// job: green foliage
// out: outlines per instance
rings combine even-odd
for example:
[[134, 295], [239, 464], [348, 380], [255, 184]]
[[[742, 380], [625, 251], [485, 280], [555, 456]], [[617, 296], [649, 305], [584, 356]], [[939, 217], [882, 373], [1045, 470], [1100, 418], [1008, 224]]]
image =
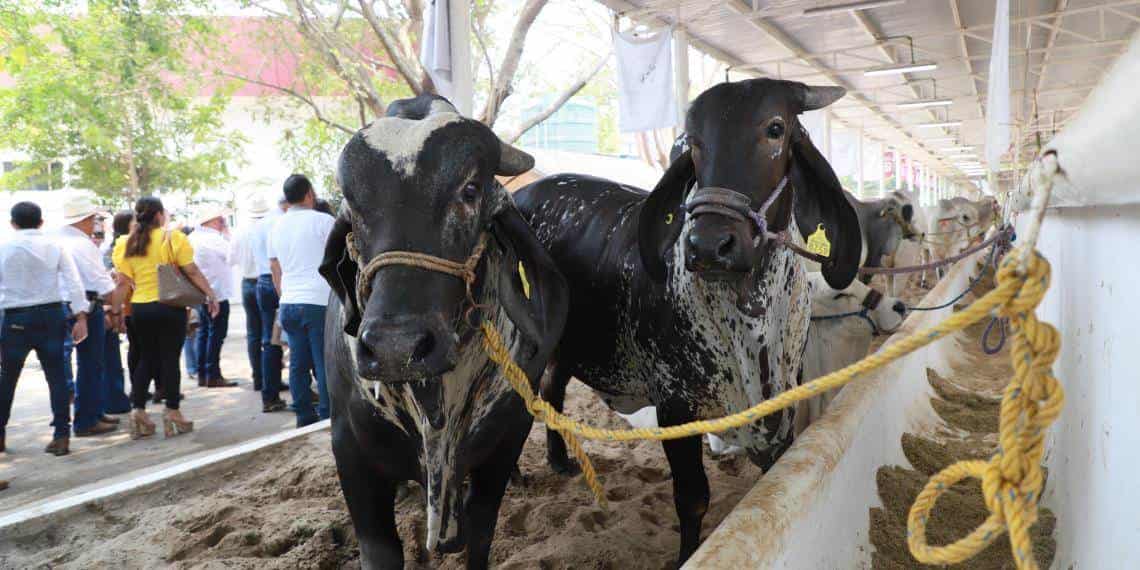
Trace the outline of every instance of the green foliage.
[[291, 168], [291, 172], [306, 173], [317, 187], [318, 193], [331, 199], [338, 198], [342, 192], [336, 184], [334, 175], [337, 161], [340, 151], [350, 138], [348, 134], [315, 119], [308, 119], [298, 129], [287, 129], [278, 144], [278, 151], [284, 162]]
[[[73, 2], [0, 4], [0, 70], [12, 78], [11, 86], [0, 89], [0, 147], [23, 151], [36, 164], [62, 159], [67, 165], [70, 186], [92, 190], [108, 203], [119, 204], [156, 191], [192, 193], [232, 181], [230, 169], [243, 138], [223, 130], [222, 114], [230, 99], [224, 91], [208, 98], [199, 97], [201, 73], [189, 67], [186, 60], [192, 42], [207, 42], [212, 32], [207, 21], [177, 13], [188, 4], [169, 0], [147, 0], [145, 11], [138, 0], [88, 0], [85, 11]], [[17, 188], [26, 181], [27, 171], [0, 176], [0, 188]]]

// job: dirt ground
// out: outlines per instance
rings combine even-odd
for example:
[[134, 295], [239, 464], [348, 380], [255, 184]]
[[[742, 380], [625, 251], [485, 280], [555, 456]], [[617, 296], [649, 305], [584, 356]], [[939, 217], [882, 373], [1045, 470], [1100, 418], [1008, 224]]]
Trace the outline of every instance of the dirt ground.
[[[0, 568], [259, 568], [323, 568], [358, 567], [358, 553], [350, 521], [338, 485], [327, 432], [320, 432], [258, 455], [257, 460], [213, 469], [67, 516], [65, 522], [45, 528], [25, 527], [0, 537]], [[607, 512], [596, 506], [580, 475], [569, 479], [553, 474], [545, 465], [545, 431], [535, 425], [520, 463], [527, 484], [510, 487], [501, 510], [492, 553], [492, 565], [502, 568], [670, 568], [680, 544], [668, 467], [659, 444], [650, 442], [632, 444], [584, 443], [605, 484], [610, 507]], [[757, 480], [760, 471], [744, 458], [705, 459], [713, 500], [704, 525], [706, 536]], [[428, 556], [422, 548], [424, 525], [421, 496], [415, 487], [399, 504], [398, 518], [409, 568], [462, 568], [463, 555]], [[566, 406], [571, 414], [616, 427], [625, 424], [586, 388], [579, 383], [572, 384]]]

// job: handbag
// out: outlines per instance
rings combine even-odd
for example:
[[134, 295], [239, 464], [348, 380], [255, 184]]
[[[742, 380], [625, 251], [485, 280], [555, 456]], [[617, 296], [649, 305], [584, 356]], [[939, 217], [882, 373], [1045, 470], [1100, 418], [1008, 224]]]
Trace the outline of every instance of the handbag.
[[157, 269], [159, 302], [169, 306], [184, 308], [196, 307], [206, 303], [207, 299], [206, 295], [186, 277], [185, 273], [175, 263], [173, 250], [170, 238], [170, 234], [168, 230], [164, 235], [163, 245], [169, 252], [169, 263], [158, 264]]

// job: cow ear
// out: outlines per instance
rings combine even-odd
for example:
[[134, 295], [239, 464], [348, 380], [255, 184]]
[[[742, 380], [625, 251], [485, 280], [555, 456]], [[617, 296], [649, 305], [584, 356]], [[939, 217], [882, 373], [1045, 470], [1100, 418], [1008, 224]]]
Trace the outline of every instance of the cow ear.
[[829, 285], [834, 289], [841, 290], [850, 285], [859, 268], [862, 251], [862, 239], [857, 214], [847, 199], [836, 175], [826, 160], [814, 146], [802, 126], [798, 125], [793, 129], [791, 179], [795, 192], [795, 216], [798, 227], [805, 240], [821, 228], [830, 244], [829, 262], [822, 264], [822, 272]]
[[682, 202], [696, 175], [691, 150], [686, 150], [676, 159], [670, 165], [643, 205], [638, 222], [638, 243], [641, 260], [648, 274], [658, 282], [664, 282], [667, 270], [665, 259], [680, 234], [684, 221]]
[[322, 261], [318, 270], [328, 283], [339, 299], [343, 312], [344, 332], [356, 337], [360, 324], [360, 306], [356, 294], [357, 273], [359, 268], [348, 252], [347, 241], [352, 231], [352, 226], [348, 219], [347, 213], [343, 209], [335, 222], [327, 240]]
[[496, 214], [491, 225], [491, 232], [502, 253], [498, 266], [498, 299], [507, 314], [529, 345], [518, 358], [520, 365], [533, 382], [541, 376], [561, 337], [569, 306], [569, 290], [565, 279], [516, 207], [510, 203]]

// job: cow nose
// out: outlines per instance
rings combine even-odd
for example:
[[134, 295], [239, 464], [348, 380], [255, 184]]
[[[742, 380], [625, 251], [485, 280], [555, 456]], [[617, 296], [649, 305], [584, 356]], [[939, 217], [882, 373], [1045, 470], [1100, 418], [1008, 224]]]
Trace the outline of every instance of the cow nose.
[[905, 316], [906, 306], [900, 301], [896, 301], [892, 306], [892, 310], [901, 316]]
[[703, 269], [715, 269], [722, 270], [729, 269], [736, 265], [743, 252], [739, 242], [730, 231], [712, 232], [702, 232], [690, 231], [687, 237], [687, 259], [690, 269], [698, 270]]
[[454, 369], [456, 364], [454, 342], [449, 342], [446, 334], [429, 326], [405, 326], [392, 328], [378, 327], [367, 327], [360, 337], [360, 350], [358, 354], [358, 370], [367, 377], [383, 380], [388, 375], [398, 376], [407, 371], [433, 376], [441, 375]]

